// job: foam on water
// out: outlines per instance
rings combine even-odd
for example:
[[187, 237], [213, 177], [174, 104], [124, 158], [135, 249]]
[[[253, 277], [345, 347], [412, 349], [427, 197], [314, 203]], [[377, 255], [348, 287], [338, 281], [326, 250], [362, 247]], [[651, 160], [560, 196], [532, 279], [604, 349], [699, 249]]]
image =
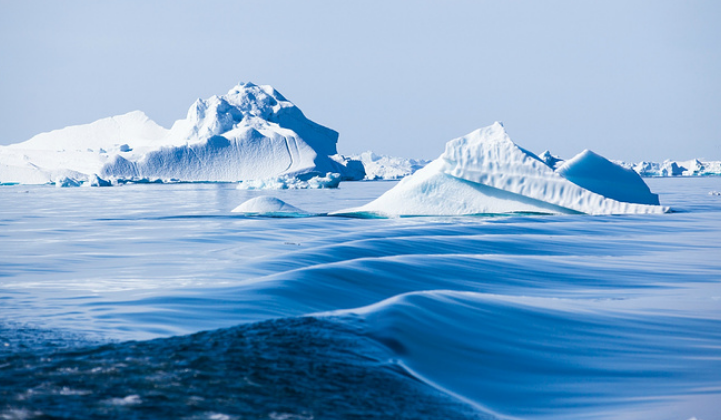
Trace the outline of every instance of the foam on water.
[[[229, 184], [129, 185], [111, 189], [58, 189], [47, 187], [8, 186], [0, 188], [0, 327], [0, 416], [40, 412], [47, 416], [173, 418], [181, 406], [188, 418], [234, 417], [344, 418], [351, 417], [464, 418], [468, 417], [713, 419], [721, 395], [721, 260], [721, 198], [707, 192], [721, 189], [717, 179], [649, 179], [652, 190], [677, 212], [659, 215], [590, 216], [582, 215], [423, 218], [370, 220], [333, 217], [271, 219], [230, 213], [239, 204], [265, 193], [239, 190]], [[394, 184], [390, 183], [344, 183], [339, 190], [275, 190], [272, 195], [312, 213], [325, 213], [363, 204]], [[120, 340], [97, 348], [97, 341]], [[157, 338], [143, 343], [121, 340]]]

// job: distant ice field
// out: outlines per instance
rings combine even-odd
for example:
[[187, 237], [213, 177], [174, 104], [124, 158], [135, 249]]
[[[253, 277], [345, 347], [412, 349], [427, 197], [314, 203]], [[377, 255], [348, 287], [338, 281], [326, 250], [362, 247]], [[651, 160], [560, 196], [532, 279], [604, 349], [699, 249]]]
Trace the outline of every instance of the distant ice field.
[[392, 187], [396, 182], [343, 182], [339, 189], [259, 191], [237, 190], [235, 184], [124, 185], [111, 188], [62, 188], [21, 185], [0, 187], [0, 418], [407, 418], [650, 419], [718, 419], [721, 412], [721, 199], [721, 178], [665, 178], [644, 180], [673, 213], [623, 216], [537, 215], [371, 219], [337, 217], [271, 218], [241, 216], [230, 210], [255, 196], [270, 195], [314, 214], [362, 206]]

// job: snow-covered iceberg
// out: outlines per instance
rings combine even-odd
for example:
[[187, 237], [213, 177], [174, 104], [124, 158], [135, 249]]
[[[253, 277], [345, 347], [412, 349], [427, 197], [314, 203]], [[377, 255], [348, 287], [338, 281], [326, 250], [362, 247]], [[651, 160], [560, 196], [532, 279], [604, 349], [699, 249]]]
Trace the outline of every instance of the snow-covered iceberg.
[[362, 162], [365, 172], [365, 180], [398, 180], [414, 173], [428, 164], [429, 161], [418, 159], [408, 159], [383, 155], [379, 155], [370, 151], [359, 154], [350, 156], [349, 159]]
[[185, 119], [177, 121], [170, 130], [160, 127], [140, 111], [100, 120], [90, 124], [70, 127], [38, 135], [25, 142], [0, 148], [0, 183], [65, 183], [69, 185], [84, 183], [99, 185], [121, 182], [161, 181], [166, 182], [229, 182], [303, 176], [307, 178], [335, 174], [341, 179], [363, 179], [362, 163], [338, 157], [336, 147], [338, 133], [310, 120], [293, 104], [272, 87], [246, 83], [237, 85], [226, 94], [196, 101], [190, 108]]
[[660, 213], [668, 210], [658, 205], [658, 197], [651, 193], [637, 174], [626, 170], [591, 152], [585, 151], [562, 165], [556, 172], [537, 156], [513, 143], [499, 122], [447, 143], [445, 151], [440, 157], [413, 175], [405, 178], [396, 186], [377, 199], [361, 207], [338, 212], [342, 214], [357, 213], [370, 213], [391, 216], [432, 215], [459, 215], [520, 212], [541, 213], [578, 213], [601, 214]]
[[702, 161], [696, 159], [692, 160], [684, 161], [667, 160], [663, 162], [650, 162], [644, 161], [636, 163], [615, 162], [624, 167], [633, 170], [644, 177], [664, 177], [685, 176], [689, 177], [698, 176], [721, 176], [721, 161]]
[[[617, 165], [635, 172], [642, 177], [675, 177], [679, 176], [690, 177], [715, 176], [721, 176], [721, 161], [704, 161], [696, 159], [686, 161], [668, 160], [661, 162], [643, 161], [635, 163], [631, 163], [618, 160], [611, 161]], [[542, 154], [538, 155], [540, 159], [553, 169], [558, 169], [566, 161], [548, 151], [544, 151]]]
[[289, 204], [277, 198], [268, 196], [260, 196], [248, 200], [231, 211], [234, 213], [238, 213], [246, 215], [270, 217], [282, 217], [293, 218], [314, 216], [315, 214], [307, 212]]

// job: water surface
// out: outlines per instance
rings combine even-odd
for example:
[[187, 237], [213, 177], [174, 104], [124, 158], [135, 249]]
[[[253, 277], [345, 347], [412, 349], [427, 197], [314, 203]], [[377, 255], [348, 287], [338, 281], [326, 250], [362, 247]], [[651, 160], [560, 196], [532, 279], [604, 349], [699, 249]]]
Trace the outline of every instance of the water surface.
[[130, 185], [108, 188], [56, 188], [48, 186], [2, 186], [0, 190], [0, 416], [7, 418], [490, 418], [591, 418], [718, 419], [721, 409], [721, 198], [721, 178], [646, 180], [674, 212], [666, 215], [592, 216], [585, 215], [384, 219], [325, 217], [286, 219], [244, 217], [229, 211], [258, 194], [270, 194], [307, 211], [323, 213], [364, 204], [395, 184], [390, 182], [343, 183], [338, 190], [241, 191], [231, 184]]

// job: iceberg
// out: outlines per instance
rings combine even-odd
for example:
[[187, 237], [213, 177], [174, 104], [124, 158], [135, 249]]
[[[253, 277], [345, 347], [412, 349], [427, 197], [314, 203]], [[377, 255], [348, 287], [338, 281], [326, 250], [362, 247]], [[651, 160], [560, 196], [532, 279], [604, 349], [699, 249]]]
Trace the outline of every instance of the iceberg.
[[538, 156], [538, 157], [551, 168], [554, 169], [558, 168], [565, 160], [553, 154], [547, 150]]
[[315, 214], [307, 212], [289, 204], [277, 198], [268, 196], [260, 196], [248, 200], [231, 211], [234, 213], [239, 213], [247, 215], [256, 215], [270, 217], [308, 217]]
[[349, 159], [362, 162], [365, 172], [365, 180], [398, 180], [414, 173], [428, 164], [430, 161], [419, 159], [407, 159], [383, 155], [379, 155], [370, 151], [367, 151], [360, 154], [350, 156]]
[[636, 163], [629, 163], [621, 161], [616, 161], [617, 164], [634, 171], [643, 177], [673, 177], [682, 176], [686, 177], [703, 176], [721, 176], [721, 161], [702, 161], [696, 159], [692, 160], [684, 161], [667, 160], [663, 162], [650, 162], [644, 161]]
[[268, 179], [241, 181], [236, 188], [239, 190], [273, 190], [296, 189], [314, 189], [337, 188], [341, 180], [340, 175], [336, 173], [329, 173], [324, 176], [313, 176], [309, 178], [301, 176], [296, 177], [288, 176], [284, 176]]
[[583, 188], [606, 197], [618, 201], [654, 205], [660, 205], [658, 195], [652, 193], [649, 188], [636, 172], [613, 163], [605, 158], [589, 150], [585, 150], [570, 160], [563, 162], [556, 170], [562, 177]]
[[89, 124], [69, 127], [38, 135], [22, 143], [0, 147], [0, 183], [8, 183], [72, 185], [76, 184], [103, 185], [126, 182], [231, 182], [301, 176], [336, 177], [342, 180], [355, 180], [364, 178], [362, 163], [339, 157], [336, 147], [339, 133], [307, 119], [300, 109], [271, 87], [247, 83], [237, 85], [226, 94], [196, 101], [190, 108], [186, 118], [178, 121], [168, 130], [155, 123], [140, 111], [103, 119]]
[[585, 151], [564, 164], [556, 171], [537, 156], [513, 143], [501, 124], [497, 123], [447, 142], [444, 154], [427, 166], [402, 181], [377, 199], [363, 206], [338, 212], [338, 214], [365, 213], [392, 216], [495, 214], [500, 213], [572, 213], [605, 214], [661, 213], [669, 210], [659, 205], [657, 196], [651, 193], [637, 174], [626, 170], [589, 151]]

